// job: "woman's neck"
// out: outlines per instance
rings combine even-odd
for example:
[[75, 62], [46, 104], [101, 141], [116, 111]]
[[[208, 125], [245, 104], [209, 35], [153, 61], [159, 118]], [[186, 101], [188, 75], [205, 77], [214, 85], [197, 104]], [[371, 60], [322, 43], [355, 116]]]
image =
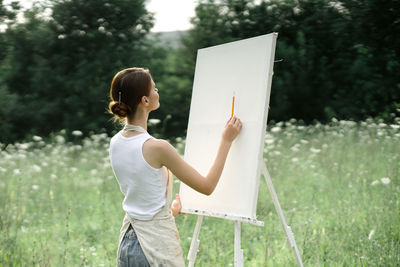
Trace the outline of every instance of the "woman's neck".
[[139, 109], [130, 117], [128, 117], [127, 122], [129, 124], [140, 126], [145, 130], [147, 131], [147, 122], [149, 114], [150, 113], [143, 110]]

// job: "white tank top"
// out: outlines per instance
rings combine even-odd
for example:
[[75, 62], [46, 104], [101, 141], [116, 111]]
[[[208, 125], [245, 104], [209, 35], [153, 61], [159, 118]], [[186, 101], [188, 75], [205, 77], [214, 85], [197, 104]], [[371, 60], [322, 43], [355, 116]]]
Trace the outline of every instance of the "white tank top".
[[120, 186], [121, 191], [125, 197], [122, 204], [123, 210], [130, 216], [135, 219], [142, 220], [150, 220], [163, 208], [166, 203], [166, 189], [168, 177], [168, 173], [165, 167], [161, 168], [154, 168], [144, 159], [142, 151], [143, 144], [149, 139], [153, 137], [147, 133], [143, 133], [132, 137], [123, 137], [119, 131], [110, 141], [110, 155], [111, 165], [115, 176]]

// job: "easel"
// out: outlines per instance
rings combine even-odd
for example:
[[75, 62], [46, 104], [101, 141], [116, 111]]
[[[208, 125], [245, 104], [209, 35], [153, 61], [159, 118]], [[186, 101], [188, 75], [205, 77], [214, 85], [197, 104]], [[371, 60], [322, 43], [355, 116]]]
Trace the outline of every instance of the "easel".
[[[201, 226], [203, 220], [203, 216], [210, 216], [233, 220], [235, 221], [234, 253], [234, 267], [243, 267], [243, 251], [241, 248], [241, 222], [249, 223], [260, 226], [264, 226], [264, 223], [259, 221], [241, 217], [229, 216], [230, 215], [212, 214], [203, 212], [195, 211], [191, 211], [191, 213], [199, 214], [195, 228], [191, 244], [187, 259], [189, 260], [188, 267], [193, 267], [196, 258], [199, 245], [200, 241], [198, 238]], [[276, 210], [278, 214], [282, 226], [288, 240], [289, 245], [293, 250], [299, 267], [304, 267], [295, 241], [293, 233], [291, 229], [287, 224], [281, 208], [271, 179], [265, 163], [263, 158], [260, 163], [264, 177], [266, 181], [269, 190]]]

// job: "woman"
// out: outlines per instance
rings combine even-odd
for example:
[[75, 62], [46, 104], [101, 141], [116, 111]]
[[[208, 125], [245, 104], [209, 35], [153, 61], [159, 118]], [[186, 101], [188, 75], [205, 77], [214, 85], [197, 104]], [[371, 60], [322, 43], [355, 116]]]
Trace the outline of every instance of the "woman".
[[172, 177], [171, 172], [180, 180], [198, 192], [209, 195], [213, 192], [220, 178], [230, 146], [241, 130], [241, 120], [234, 116], [228, 120], [223, 131], [217, 155], [207, 175], [203, 176], [181, 158], [173, 146], [163, 139], [156, 139], [147, 133], [147, 121], [150, 112], [160, 107], [158, 91], [149, 71], [141, 68], [128, 68], [117, 73], [111, 82], [109, 111], [118, 119], [124, 122], [125, 127], [110, 140], [110, 155], [111, 165], [124, 197], [123, 208], [126, 213], [121, 230], [118, 252], [118, 266], [184, 266], [184, 262], [178, 232], [175, 225], [174, 217], [180, 210], [180, 204], [179, 195], [172, 206], [172, 213], [169, 207], [172, 189]]

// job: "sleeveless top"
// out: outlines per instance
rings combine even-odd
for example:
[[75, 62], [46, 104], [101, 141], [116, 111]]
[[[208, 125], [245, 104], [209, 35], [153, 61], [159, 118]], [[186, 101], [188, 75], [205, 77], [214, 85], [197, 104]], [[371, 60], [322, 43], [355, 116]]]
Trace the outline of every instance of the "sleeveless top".
[[149, 139], [153, 137], [146, 132], [132, 137], [125, 137], [119, 132], [110, 140], [110, 159], [112, 168], [115, 176], [120, 186], [120, 189], [124, 196], [122, 205], [123, 209], [131, 218], [139, 220], [151, 220], [166, 204], [166, 190], [168, 178], [167, 168], [154, 168], [144, 159], [142, 151], [143, 144]]

